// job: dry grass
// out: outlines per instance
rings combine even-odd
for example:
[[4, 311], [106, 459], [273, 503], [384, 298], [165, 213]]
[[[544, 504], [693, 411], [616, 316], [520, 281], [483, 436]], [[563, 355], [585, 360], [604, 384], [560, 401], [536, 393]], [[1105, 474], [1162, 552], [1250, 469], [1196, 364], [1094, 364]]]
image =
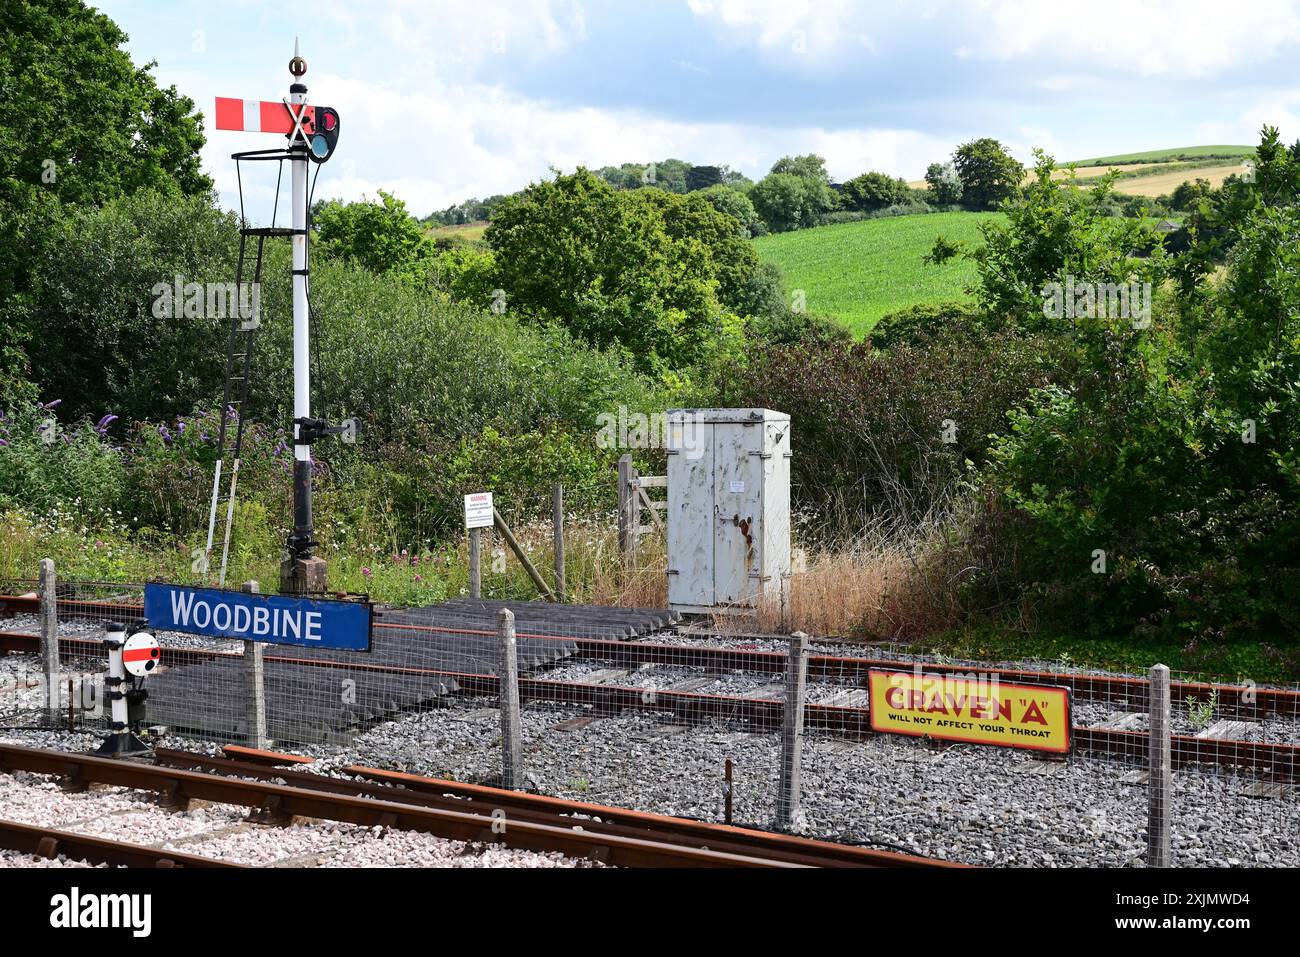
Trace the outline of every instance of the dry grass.
[[1170, 194], [1185, 182], [1194, 182], [1198, 179], [1205, 179], [1215, 188], [1221, 187], [1226, 179], [1232, 175], [1241, 175], [1242, 169], [1241, 165], [1230, 165], [1199, 168], [1193, 168], [1162, 174], [1118, 181], [1115, 185], [1115, 189], [1122, 194], [1152, 198]]
[[[1141, 176], [1117, 181], [1114, 186], [1115, 191], [1126, 195], [1153, 198], [1171, 194], [1181, 183], [1204, 179], [1217, 189], [1231, 175], [1240, 175], [1244, 169], [1240, 164], [1197, 166], [1189, 164], [1185, 169], [1147, 176]], [[1124, 164], [1107, 167], [1087, 167], [1078, 169], [1078, 184], [1086, 189], [1109, 170], [1125, 173], [1141, 171], [1153, 164]], [[1053, 174], [1053, 180], [1065, 181], [1071, 173], [1067, 168], [1057, 168]], [[926, 189], [928, 184], [923, 180], [908, 183], [914, 189]], [[1026, 172], [1025, 185], [1034, 181], [1034, 175], [1032, 170]]]
[[820, 551], [797, 559], [785, 605], [779, 598], [764, 600], [753, 615], [716, 615], [713, 624], [720, 633], [754, 630], [771, 634], [787, 634], [799, 631], [815, 636], [833, 636], [871, 640], [912, 640], [953, 628], [961, 620], [962, 612], [951, 575], [946, 568], [949, 551], [936, 533], [919, 542], [903, 542], [880, 539], [866, 540], [849, 549]]
[[[867, 533], [852, 547], [796, 552], [786, 607], [778, 597], [764, 602], [752, 613], [715, 616], [713, 624], [719, 633], [760, 632], [785, 635], [798, 630], [816, 636], [836, 636], [869, 640], [913, 640], [948, 630], [961, 623], [962, 609], [957, 594], [954, 552], [939, 527], [927, 532], [904, 536]], [[566, 577], [570, 602], [641, 608], [667, 608], [666, 546], [662, 535], [644, 536], [635, 562], [625, 567], [619, 556], [616, 531], [607, 524], [572, 520], [566, 524]], [[522, 543], [547, 580], [551, 581], [553, 556], [548, 522], [515, 529]]]

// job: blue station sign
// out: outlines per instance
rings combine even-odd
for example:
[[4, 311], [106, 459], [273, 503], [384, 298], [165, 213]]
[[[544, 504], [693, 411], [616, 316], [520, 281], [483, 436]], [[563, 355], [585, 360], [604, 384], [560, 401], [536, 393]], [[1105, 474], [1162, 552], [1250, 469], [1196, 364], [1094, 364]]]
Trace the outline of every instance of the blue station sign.
[[268, 595], [161, 584], [149, 584], [145, 586], [144, 613], [150, 627], [157, 630], [270, 644], [350, 651], [369, 651], [372, 630], [372, 607], [367, 603]]

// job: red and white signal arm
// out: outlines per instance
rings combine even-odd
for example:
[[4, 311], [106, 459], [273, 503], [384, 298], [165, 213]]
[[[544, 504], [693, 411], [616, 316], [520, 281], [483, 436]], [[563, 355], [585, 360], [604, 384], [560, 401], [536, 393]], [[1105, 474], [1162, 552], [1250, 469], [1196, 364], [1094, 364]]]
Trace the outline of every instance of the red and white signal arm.
[[317, 162], [324, 162], [330, 158], [337, 143], [340, 125], [339, 113], [331, 107], [305, 105], [297, 106], [286, 100], [278, 102], [216, 97], [215, 125], [218, 130], [285, 134], [292, 140], [301, 140], [307, 147], [309, 158]]
[[159, 667], [161, 660], [160, 648], [155, 636], [145, 632], [140, 632], [127, 639], [123, 646], [123, 666], [128, 673], [136, 677], [145, 677], [155, 672]]

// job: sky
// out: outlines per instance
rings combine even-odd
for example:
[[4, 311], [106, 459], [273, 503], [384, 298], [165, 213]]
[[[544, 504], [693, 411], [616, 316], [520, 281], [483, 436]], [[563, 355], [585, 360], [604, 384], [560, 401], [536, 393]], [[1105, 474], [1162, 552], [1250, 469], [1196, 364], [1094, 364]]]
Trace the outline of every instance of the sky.
[[[295, 36], [309, 65], [309, 103], [336, 107], [341, 117], [339, 149], [320, 174], [316, 197], [356, 200], [387, 189], [421, 216], [464, 199], [516, 191], [551, 171], [673, 158], [735, 168], [758, 179], [783, 155], [818, 152], [837, 181], [874, 169], [914, 180], [970, 138], [992, 135], [1027, 162], [1037, 146], [1063, 161], [1134, 151], [1196, 145], [1256, 143], [1263, 123], [1279, 126], [1287, 139], [1300, 138], [1300, 0], [1252, 0], [1232, 5], [1210, 0], [1093, 0], [1085, 6], [1030, 0], [336, 0], [274, 4], [257, 0], [105, 0], [97, 5], [129, 34], [127, 48], [138, 64], [156, 59], [155, 77], [189, 96], [210, 117], [214, 96], [277, 100], [286, 95]], [[232, 152], [278, 145], [273, 136], [215, 131], [209, 121], [204, 163], [227, 206], [237, 204]], [[275, 185], [244, 181], [250, 195], [267, 197]]]

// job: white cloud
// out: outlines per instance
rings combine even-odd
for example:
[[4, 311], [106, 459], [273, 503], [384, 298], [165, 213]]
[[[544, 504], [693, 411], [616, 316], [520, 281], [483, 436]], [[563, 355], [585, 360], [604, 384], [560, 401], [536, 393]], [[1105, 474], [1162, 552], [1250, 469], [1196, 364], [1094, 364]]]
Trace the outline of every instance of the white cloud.
[[1300, 89], [1273, 92], [1265, 96], [1252, 99], [1236, 118], [1223, 121], [1203, 122], [1196, 127], [1197, 142], [1207, 144], [1258, 144], [1261, 130], [1265, 125], [1277, 127], [1284, 142], [1290, 143], [1300, 139]]
[[[756, 45], [774, 59], [811, 72], [821, 71], [848, 57], [876, 52], [876, 42], [871, 31], [856, 11], [858, 7], [850, 0], [687, 0], [688, 8], [698, 17], [714, 19], [724, 28], [731, 41]], [[889, 6], [895, 6], [898, 0], [890, 0]]]
[[[470, 197], [512, 192], [546, 175], [551, 167], [568, 170], [677, 156], [701, 162], [725, 163], [759, 178], [780, 155], [813, 152], [825, 156], [832, 175], [843, 180], [872, 168], [917, 179], [929, 163], [951, 151], [952, 144], [919, 132], [893, 129], [832, 131], [815, 128], [768, 127], [742, 124], [678, 122], [631, 111], [556, 106], [479, 84], [436, 84], [419, 93], [405, 93], [362, 80], [326, 75], [316, 77], [312, 99], [337, 107], [344, 121], [337, 155], [322, 172], [316, 198], [375, 196], [380, 187], [401, 197], [419, 216]], [[208, 154], [222, 192], [234, 195], [234, 173], [226, 144]], [[275, 183], [272, 169], [249, 174]], [[255, 195], [254, 184], [245, 179], [245, 195]]]
[[1034, 59], [1076, 65], [1091, 74], [1206, 76], [1248, 67], [1300, 42], [1300, 17], [1296, 0], [1253, 0], [1226, 8], [1217, 0], [1093, 0], [1084, 8], [1040, 0], [932, 0], [923, 6], [886, 0], [852, 4], [836, 0], [686, 0], [695, 16], [715, 21], [736, 40], [773, 52], [788, 47], [794, 34], [803, 31], [817, 54], [838, 59], [862, 48], [863, 37], [871, 37], [872, 51], [889, 53], [890, 45], [880, 34], [910, 38], [919, 27], [933, 37], [948, 36], [952, 44], [941, 52], [958, 58], [1003, 61]]
[[444, 66], [474, 64], [494, 56], [534, 58], [562, 54], [587, 38], [585, 10], [580, 0], [473, 0], [385, 0], [382, 13], [375, 14], [369, 4], [357, 4], [351, 0], [327, 0], [321, 13], [354, 33], [370, 33], [375, 27], [398, 57]]

